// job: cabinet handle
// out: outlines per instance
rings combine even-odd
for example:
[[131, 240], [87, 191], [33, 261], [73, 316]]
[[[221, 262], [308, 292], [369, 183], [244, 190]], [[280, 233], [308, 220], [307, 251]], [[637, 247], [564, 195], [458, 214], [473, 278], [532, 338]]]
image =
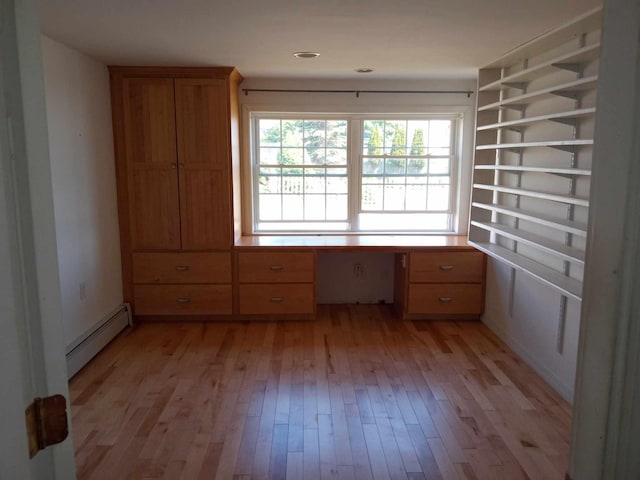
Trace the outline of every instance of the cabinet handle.
[[182, 304], [189, 303], [191, 299], [182, 297], [176, 299], [176, 302]]
[[440, 268], [442, 270], [449, 271], [447, 270], [451, 270], [455, 267], [452, 265], [440, 265], [439, 269]]
[[275, 271], [279, 271], [284, 269], [283, 265], [270, 265], [270, 270]]
[[177, 164], [175, 163], [171, 163], [171, 167], [172, 169], [176, 169], [177, 168]]
[[272, 297], [271, 296], [270, 301], [276, 303], [280, 303], [284, 301], [284, 298], [280, 296], [281, 297]]
[[445, 303], [449, 303], [453, 300], [452, 297], [440, 297], [437, 299], [441, 302]]
[[183, 271], [189, 270], [190, 267], [186, 265], [177, 265], [174, 270]]

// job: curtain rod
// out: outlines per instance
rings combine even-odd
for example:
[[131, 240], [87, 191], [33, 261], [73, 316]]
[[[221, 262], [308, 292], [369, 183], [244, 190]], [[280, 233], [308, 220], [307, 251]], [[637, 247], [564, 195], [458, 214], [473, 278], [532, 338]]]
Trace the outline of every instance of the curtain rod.
[[467, 90], [418, 90], [406, 91], [384, 90], [327, 90], [305, 89], [259, 89], [243, 88], [242, 90], [246, 96], [251, 92], [264, 92], [287, 93], [354, 93], [358, 99], [361, 93], [384, 94], [466, 94], [468, 99], [475, 91]]

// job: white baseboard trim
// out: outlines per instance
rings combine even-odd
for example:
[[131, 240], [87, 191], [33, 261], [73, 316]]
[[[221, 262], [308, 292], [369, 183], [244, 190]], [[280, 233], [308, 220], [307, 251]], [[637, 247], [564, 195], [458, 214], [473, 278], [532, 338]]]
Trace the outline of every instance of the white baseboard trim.
[[532, 354], [528, 348], [513, 337], [507, 333], [487, 316], [483, 316], [482, 322], [517, 354], [532, 368], [560, 395], [571, 404], [573, 404], [574, 389], [574, 385], [567, 385], [563, 382], [550, 370], [540, 363], [538, 359]]
[[125, 303], [117, 307], [98, 322], [90, 329], [71, 343], [67, 348], [66, 358], [68, 378], [72, 377], [83, 367], [113, 339], [126, 327], [132, 325], [131, 310], [129, 304]]

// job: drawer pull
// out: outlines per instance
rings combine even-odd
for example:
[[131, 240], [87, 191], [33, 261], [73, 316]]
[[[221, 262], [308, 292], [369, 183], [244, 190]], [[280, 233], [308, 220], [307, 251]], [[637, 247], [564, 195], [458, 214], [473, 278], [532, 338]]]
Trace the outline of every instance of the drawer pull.
[[437, 299], [441, 302], [445, 303], [449, 303], [453, 300], [452, 297], [440, 297]]
[[177, 298], [176, 301], [177, 303], [184, 304], [190, 302], [190, 299], [188, 298], [180, 297], [182, 298]]
[[175, 270], [180, 271], [185, 271], [189, 270], [190, 267], [186, 265], [177, 265], [175, 268]]
[[280, 303], [284, 301], [284, 298], [280, 296], [276, 297], [272, 297], [271, 296], [270, 301], [276, 303]]
[[280, 271], [284, 269], [283, 265], [271, 265], [269, 266], [270, 270], [275, 271]]
[[452, 265], [440, 265], [439, 269], [446, 271], [451, 270], [455, 267]]

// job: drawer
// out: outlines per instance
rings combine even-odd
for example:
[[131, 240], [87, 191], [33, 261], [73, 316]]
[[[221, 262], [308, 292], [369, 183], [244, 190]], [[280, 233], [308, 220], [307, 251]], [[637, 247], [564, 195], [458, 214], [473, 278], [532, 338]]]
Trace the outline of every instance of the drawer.
[[483, 282], [484, 264], [484, 254], [476, 251], [471, 251], [467, 252], [441, 252], [419, 253], [410, 253], [409, 283], [479, 283]]
[[133, 253], [133, 275], [134, 283], [141, 284], [173, 284], [178, 283], [191, 284], [231, 283], [231, 255], [227, 252], [193, 253], [178, 252], [174, 253]]
[[408, 313], [437, 314], [455, 314], [478, 315], [482, 314], [482, 307], [483, 303], [482, 294], [482, 286], [479, 284], [413, 284], [409, 288]]
[[178, 315], [182, 314], [197, 315], [232, 314], [232, 289], [230, 285], [134, 285], [135, 315]]
[[310, 252], [240, 252], [238, 256], [239, 283], [314, 283], [314, 253]]
[[252, 284], [248, 284], [239, 286], [239, 314], [313, 314], [315, 310], [314, 288], [313, 284], [260, 284], [256, 285]]

